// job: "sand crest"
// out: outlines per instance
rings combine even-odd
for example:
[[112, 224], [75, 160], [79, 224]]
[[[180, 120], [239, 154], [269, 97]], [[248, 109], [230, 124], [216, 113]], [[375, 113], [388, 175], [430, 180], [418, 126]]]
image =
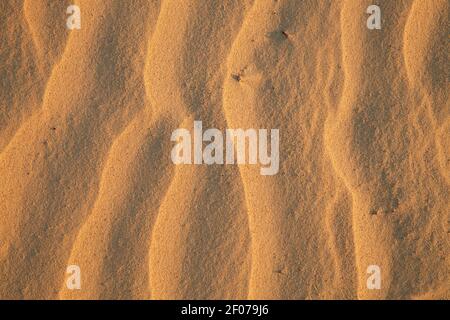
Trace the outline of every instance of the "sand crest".
[[[366, 23], [369, 0], [233, 0], [229, 1], [173, 0], [81, 0], [73, 1], [28, 0], [5, 0], [0, 3], [0, 178], [0, 299], [449, 299], [449, 240], [450, 126], [448, 32], [448, 0], [379, 0], [383, 28], [369, 31]], [[191, 130], [195, 120], [224, 132], [228, 128], [280, 129], [279, 170], [274, 176], [260, 175], [260, 165], [175, 165], [171, 160], [171, 133], [179, 127]], [[73, 3], [81, 9], [81, 30], [66, 29], [66, 8]], [[78, 265], [81, 271], [81, 289], [73, 290], [67, 286], [67, 266]], [[373, 290], [367, 284], [369, 265], [381, 269], [381, 288]]]

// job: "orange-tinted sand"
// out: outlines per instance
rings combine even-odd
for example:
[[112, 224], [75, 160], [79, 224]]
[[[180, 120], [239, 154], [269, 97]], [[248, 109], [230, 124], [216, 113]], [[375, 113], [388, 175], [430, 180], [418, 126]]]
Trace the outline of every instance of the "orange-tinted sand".
[[[450, 131], [448, 20], [449, 4], [447, 0], [376, 0], [382, 11], [382, 30], [370, 30], [366, 27], [368, 0], [232, 0], [228, 1], [186, 0], [5, 0], [0, 2], [0, 255], [0, 299], [426, 299], [450, 299], [449, 231]], [[192, 127], [193, 120], [201, 120], [208, 128], [278, 128], [280, 132], [280, 171], [274, 176], [261, 176], [257, 165], [174, 165], [170, 159], [172, 130]], [[66, 29], [66, 8], [75, 2], [81, 9], [82, 30]], [[81, 267], [82, 290], [68, 290], [66, 266], [74, 264]], [[381, 267], [381, 290], [367, 289], [367, 266]]]

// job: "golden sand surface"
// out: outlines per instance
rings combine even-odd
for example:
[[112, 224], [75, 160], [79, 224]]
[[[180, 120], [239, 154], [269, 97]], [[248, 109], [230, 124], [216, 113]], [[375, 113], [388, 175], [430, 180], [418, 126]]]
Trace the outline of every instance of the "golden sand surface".
[[[450, 127], [449, 78], [449, 2], [445, 0], [220, 0], [1, 0], [0, 13], [0, 299], [450, 299], [449, 231]], [[280, 132], [280, 171], [274, 176], [259, 175], [259, 167], [248, 165], [175, 165], [171, 160], [171, 133], [178, 128], [191, 128], [196, 119], [209, 128], [278, 128]], [[367, 29], [367, 7], [376, 3], [382, 10], [382, 30]], [[68, 30], [66, 8], [73, 3], [81, 8], [81, 30]], [[68, 265], [80, 266], [82, 287], [72, 291], [66, 285]], [[367, 267], [376, 264], [381, 270], [381, 289], [371, 290], [367, 286]]]

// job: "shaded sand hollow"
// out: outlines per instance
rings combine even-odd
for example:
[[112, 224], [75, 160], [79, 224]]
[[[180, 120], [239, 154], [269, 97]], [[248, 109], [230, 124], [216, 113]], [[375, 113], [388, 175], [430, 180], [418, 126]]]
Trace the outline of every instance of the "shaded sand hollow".
[[[4, 0], [0, 2], [0, 299], [60, 299], [433, 299], [450, 297], [449, 260], [450, 107], [449, 102], [448, 19], [449, 5], [447, 0], [376, 1], [382, 12], [382, 30], [370, 30], [366, 27], [368, 0], [241, 0], [219, 1], [187, 0]], [[202, 120], [204, 128], [278, 128], [280, 132], [280, 167], [277, 175], [263, 176], [255, 165], [174, 165], [171, 160], [171, 133], [178, 128], [192, 129], [194, 120]], [[81, 8], [81, 30], [66, 29], [67, 7], [73, 3]], [[81, 267], [81, 289], [72, 290], [66, 286], [68, 265]], [[379, 290], [367, 287], [369, 265], [379, 265], [381, 283]]]

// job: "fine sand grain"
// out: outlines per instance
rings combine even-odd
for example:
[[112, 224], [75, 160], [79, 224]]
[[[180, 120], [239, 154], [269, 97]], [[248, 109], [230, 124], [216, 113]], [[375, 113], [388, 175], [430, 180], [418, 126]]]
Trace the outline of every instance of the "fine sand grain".
[[[377, 0], [382, 12], [382, 30], [368, 30], [366, 23], [369, 0], [223, 0], [4, 0], [0, 2], [0, 258], [0, 299], [450, 299], [449, 214], [450, 193], [449, 4], [447, 0]], [[259, 175], [259, 165], [175, 165], [171, 160], [171, 133], [178, 128], [192, 129], [194, 120], [201, 120], [206, 128], [277, 128], [280, 132], [280, 168], [276, 176]], [[72, 3], [81, 7], [81, 30], [66, 29], [67, 7]], [[80, 266], [82, 289], [70, 290], [66, 285], [68, 265]], [[381, 269], [381, 289], [369, 291], [367, 267], [375, 264]]]

